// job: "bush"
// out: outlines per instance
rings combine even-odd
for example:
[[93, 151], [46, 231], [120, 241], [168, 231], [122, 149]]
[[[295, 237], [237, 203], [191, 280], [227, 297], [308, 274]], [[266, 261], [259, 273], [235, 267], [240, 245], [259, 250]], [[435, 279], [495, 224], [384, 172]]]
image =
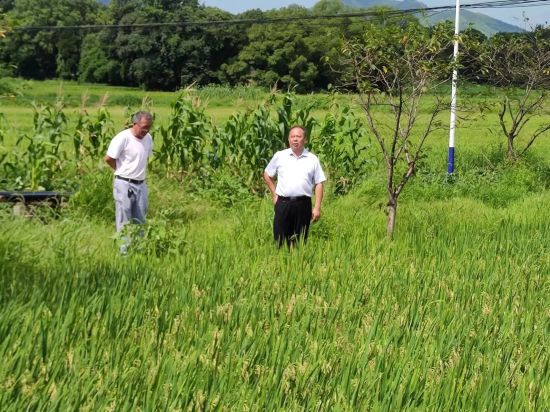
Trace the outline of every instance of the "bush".
[[541, 159], [532, 154], [523, 159], [512, 162], [505, 158], [499, 147], [493, 147], [485, 154], [481, 154], [464, 152], [461, 156], [460, 168], [450, 177], [444, 170], [444, 158], [439, 162], [432, 162], [430, 166], [421, 168], [404, 197], [412, 199], [422, 199], [427, 201], [448, 199], [455, 197], [467, 197], [480, 200], [493, 207], [504, 207], [528, 194], [545, 190], [549, 187], [550, 177], [550, 167]]
[[75, 194], [71, 197], [69, 205], [73, 208], [76, 213], [81, 213], [87, 217], [94, 218], [106, 222], [114, 222], [114, 206], [112, 194], [112, 182], [113, 176], [110, 170], [104, 169], [103, 171], [90, 173], [84, 175], [79, 188]]

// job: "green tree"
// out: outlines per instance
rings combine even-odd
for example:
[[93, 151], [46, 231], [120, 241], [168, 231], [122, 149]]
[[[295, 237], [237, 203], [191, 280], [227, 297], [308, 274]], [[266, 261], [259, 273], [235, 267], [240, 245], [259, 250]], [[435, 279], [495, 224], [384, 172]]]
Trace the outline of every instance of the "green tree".
[[[37, 29], [38, 30], [13, 30], [10, 34], [0, 41], [0, 61], [9, 63], [13, 68], [13, 74], [29, 78], [35, 78], [39, 79], [55, 77], [72, 78], [76, 76], [83, 33], [78, 31]], [[8, 14], [13, 21], [15, 28], [29, 26], [65, 26], [70, 25], [93, 24], [99, 14], [100, 6], [98, 2], [93, 0], [59, 0], [54, 2], [47, 0], [17, 0]]]
[[[127, 84], [140, 86], [146, 89], [167, 88], [177, 83], [174, 67], [170, 65], [169, 57], [177, 43], [177, 36], [172, 28], [153, 27], [155, 28], [129, 28], [119, 29], [115, 38], [112, 51], [119, 62], [121, 75]], [[144, 6], [124, 15], [118, 23], [122, 25], [129, 25], [160, 22], [168, 21], [169, 13], [151, 6]]]
[[88, 34], [83, 40], [78, 71], [78, 76], [80, 81], [95, 82], [113, 84], [123, 84], [120, 62], [111, 55], [113, 47], [112, 46], [115, 36], [114, 31], [106, 30], [96, 33]]
[[460, 74], [460, 78], [469, 82], [476, 83], [480, 83], [484, 81], [483, 69], [483, 65], [480, 59], [480, 56], [487, 40], [487, 36], [478, 30], [472, 27], [469, 27], [460, 34], [459, 68]]
[[[243, 48], [234, 62], [224, 67], [233, 83], [255, 83], [269, 87], [276, 84], [284, 88], [294, 88], [298, 91], [308, 91], [315, 88], [319, 74], [318, 66], [321, 53], [317, 53], [317, 58], [308, 41], [312, 33], [312, 24], [305, 21], [285, 22], [265, 24], [254, 24], [248, 30], [248, 44]], [[309, 11], [305, 7], [291, 6], [282, 9], [265, 13], [265, 18], [305, 17], [309, 15]]]
[[[222, 83], [227, 82], [227, 77], [223, 68], [224, 64], [234, 60], [247, 41], [246, 33], [243, 29], [241, 25], [222, 25], [220, 26], [208, 26], [203, 29], [203, 52], [207, 52], [206, 61], [207, 67], [203, 76], [200, 80], [201, 84], [214, 83]], [[221, 10], [213, 8], [198, 9], [198, 18], [213, 21], [224, 21], [234, 19], [231, 14]]]
[[116, 31], [104, 29], [101, 33], [88, 35], [84, 43], [79, 73], [81, 80], [114, 82], [126, 85], [137, 85], [147, 89], [157, 89], [174, 90], [193, 83], [204, 84], [224, 81], [220, 68], [224, 62], [238, 53], [243, 35], [236, 26], [200, 26], [193, 22], [230, 20], [232, 14], [213, 8], [199, 7], [196, 1], [179, 2], [167, 1], [128, 1], [118, 0], [109, 6], [110, 19], [113, 23], [123, 25], [139, 25], [153, 23], [182, 23], [171, 26], [121, 28]]
[[15, 0], [0, 0], [0, 12], [8, 12], [13, 9], [15, 2]]
[[405, 22], [401, 21], [388, 21], [383, 24], [371, 22], [366, 25], [365, 34], [360, 38], [352, 39], [346, 42], [343, 52], [346, 64], [353, 68], [352, 76], [348, 80], [358, 91], [370, 131], [377, 141], [382, 153], [387, 175], [386, 185], [388, 197], [387, 210], [388, 215], [387, 234], [392, 237], [395, 227], [398, 200], [406, 185], [419, 166], [419, 160], [423, 152], [425, 141], [437, 126], [437, 116], [445, 106], [439, 100], [429, 111], [421, 131], [417, 126], [422, 98], [432, 84], [450, 72], [450, 64], [439, 58], [441, 53], [447, 48], [452, 39], [444, 26], [437, 26], [430, 31], [414, 21]]
[[[497, 35], [486, 42], [480, 58], [483, 65], [483, 74], [490, 83], [501, 86], [504, 92], [499, 109], [499, 120], [502, 131], [507, 141], [507, 157], [513, 159], [522, 155], [531, 147], [538, 138], [550, 130], [550, 124], [544, 115], [550, 84], [550, 29], [539, 27], [532, 32], [511, 35], [507, 34]], [[524, 126], [533, 123], [538, 120], [538, 126], [529, 129]], [[524, 142], [522, 149], [518, 149], [516, 143], [521, 138]]]

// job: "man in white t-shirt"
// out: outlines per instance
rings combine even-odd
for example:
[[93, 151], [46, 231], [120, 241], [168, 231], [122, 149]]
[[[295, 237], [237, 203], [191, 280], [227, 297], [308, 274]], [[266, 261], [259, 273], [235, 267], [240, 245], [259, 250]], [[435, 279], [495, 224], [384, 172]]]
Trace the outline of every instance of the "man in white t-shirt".
[[[275, 240], [280, 248], [285, 241], [289, 246], [300, 238], [307, 239], [310, 222], [319, 220], [321, 213], [321, 204], [323, 197], [323, 183], [326, 179], [318, 158], [304, 147], [307, 142], [306, 129], [301, 126], [294, 126], [290, 129], [288, 138], [289, 148], [276, 153], [267, 166], [264, 172], [264, 180], [272, 194], [275, 211], [273, 230]], [[315, 193], [315, 202], [313, 208], [311, 198]], [[277, 181], [276, 186], [274, 179], [277, 175]]]
[[[114, 137], [111, 142], [104, 160], [114, 171], [113, 195], [115, 202], [116, 229], [118, 233], [128, 222], [140, 224], [144, 223], [148, 206], [148, 190], [146, 180], [147, 161], [152, 152], [152, 138], [149, 133], [153, 120], [152, 114], [144, 111], [139, 111], [133, 117], [133, 126], [121, 132]], [[121, 253], [126, 254], [127, 244], [122, 244]]]

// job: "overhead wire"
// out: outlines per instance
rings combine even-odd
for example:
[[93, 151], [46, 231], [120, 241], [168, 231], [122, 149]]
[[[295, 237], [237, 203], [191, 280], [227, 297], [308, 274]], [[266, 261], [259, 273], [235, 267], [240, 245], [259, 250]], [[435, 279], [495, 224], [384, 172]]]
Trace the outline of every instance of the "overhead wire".
[[[454, 5], [404, 9], [389, 9], [382, 12], [378, 10], [365, 10], [357, 12], [342, 13], [326, 15], [315, 15], [311, 14], [299, 16], [295, 16], [248, 19], [206, 20], [187, 20], [175, 22], [162, 22], [119, 24], [73, 25], [60, 26], [56, 25], [22, 26], [13, 27], [10, 29], [17, 32], [26, 31], [48, 31], [81, 30], [123, 29], [142, 28], [177, 27], [217, 26], [286, 23], [297, 21], [324, 20], [376, 17], [382, 15], [388, 18], [420, 13], [435, 14], [456, 9]], [[464, 9], [494, 9], [516, 7], [520, 8], [529, 7], [536, 7], [550, 4], [550, 0], [495, 0], [491, 1], [470, 3], [460, 5]]]

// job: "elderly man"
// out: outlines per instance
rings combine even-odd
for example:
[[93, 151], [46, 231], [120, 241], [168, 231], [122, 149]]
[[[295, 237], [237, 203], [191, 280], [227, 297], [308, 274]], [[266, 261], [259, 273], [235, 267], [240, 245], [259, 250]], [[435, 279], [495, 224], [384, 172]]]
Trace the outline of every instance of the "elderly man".
[[[299, 238], [307, 239], [310, 222], [319, 220], [321, 213], [321, 204], [323, 196], [323, 183], [326, 179], [318, 158], [306, 149], [307, 137], [305, 128], [298, 125], [291, 128], [288, 136], [289, 148], [276, 153], [266, 167], [263, 177], [272, 194], [275, 207], [275, 212], [273, 228], [274, 238], [280, 248], [284, 241], [289, 246], [295, 243]], [[312, 209], [312, 197], [315, 193], [315, 202]], [[277, 183], [275, 187], [274, 176], [277, 176]]]
[[[148, 189], [145, 181], [148, 157], [152, 154], [152, 138], [149, 133], [153, 120], [152, 114], [144, 111], [139, 111], [133, 117], [133, 126], [121, 132], [114, 137], [111, 142], [104, 160], [114, 171], [113, 195], [115, 202], [116, 229], [118, 233], [128, 222], [140, 224], [144, 223], [148, 206]], [[120, 252], [125, 255], [128, 244], [127, 240], [121, 245]]]

